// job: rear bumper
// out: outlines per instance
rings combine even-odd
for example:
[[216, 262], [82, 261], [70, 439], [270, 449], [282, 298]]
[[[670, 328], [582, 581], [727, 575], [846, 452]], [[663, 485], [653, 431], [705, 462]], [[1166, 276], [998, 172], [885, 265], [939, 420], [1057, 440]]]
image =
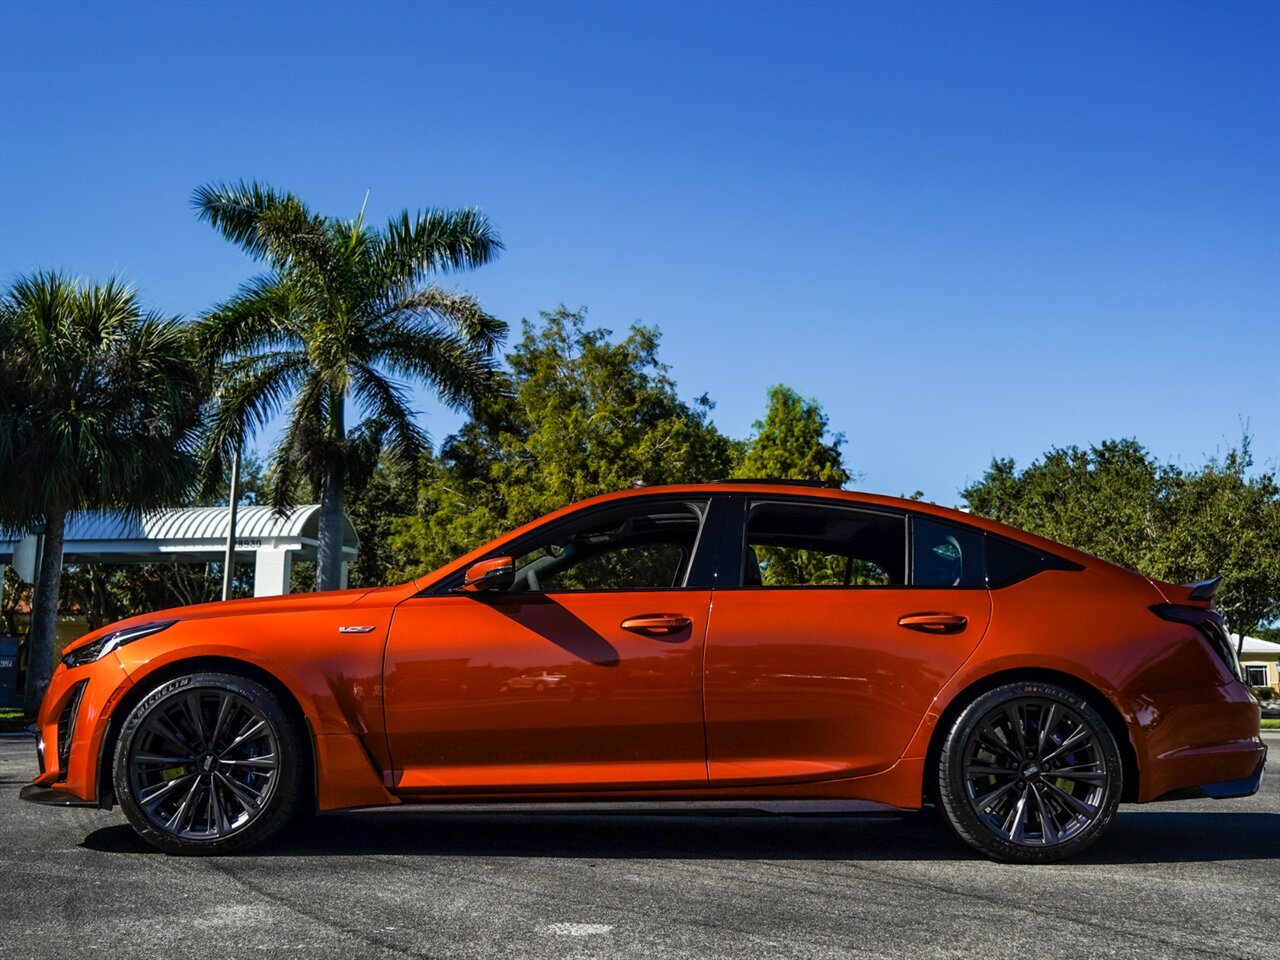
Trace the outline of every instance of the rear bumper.
[[1259, 791], [1264, 775], [1266, 758], [1265, 751], [1253, 773], [1240, 779], [1221, 781], [1176, 789], [1156, 798], [1161, 801], [1204, 798], [1215, 799], [1231, 799], [1251, 796]]
[[44, 787], [33, 783], [22, 788], [19, 793], [20, 799], [42, 805], [68, 807], [98, 807], [98, 802], [91, 800], [85, 800], [66, 790]]
[[1184, 687], [1143, 696], [1132, 703], [1128, 712], [1139, 721], [1132, 733], [1140, 771], [1137, 801], [1146, 802], [1182, 795], [1207, 796], [1211, 794], [1193, 792], [1208, 786], [1251, 780], [1264, 764], [1268, 750], [1259, 732], [1260, 709], [1250, 690], [1233, 678], [1219, 685], [1199, 688]]

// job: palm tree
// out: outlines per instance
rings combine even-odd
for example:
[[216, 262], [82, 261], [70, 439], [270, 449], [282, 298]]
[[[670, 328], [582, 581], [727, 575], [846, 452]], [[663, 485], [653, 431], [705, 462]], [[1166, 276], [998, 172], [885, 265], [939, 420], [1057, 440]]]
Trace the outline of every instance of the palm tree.
[[197, 430], [204, 387], [191, 338], [179, 320], [144, 311], [134, 291], [114, 280], [98, 287], [54, 272], [40, 272], [17, 279], [0, 298], [0, 478], [0, 528], [44, 531], [44, 551], [35, 591], [28, 641], [27, 711], [36, 710], [51, 675], [66, 518], [73, 511], [112, 506], [134, 511], [170, 504], [191, 487], [198, 471]]
[[321, 506], [317, 576], [318, 590], [339, 586], [349, 398], [364, 413], [385, 424], [389, 456], [415, 462], [428, 441], [407, 405], [406, 381], [425, 381], [450, 408], [469, 406], [495, 388], [494, 352], [507, 326], [485, 312], [474, 298], [425, 282], [429, 274], [484, 265], [503, 248], [490, 222], [477, 210], [404, 212], [380, 231], [364, 227], [363, 214], [349, 222], [314, 214], [297, 198], [257, 182], [200, 186], [192, 197], [199, 216], [270, 268], [202, 319], [200, 337], [205, 356], [221, 365], [218, 407], [209, 430], [214, 455], [207, 476], [221, 476], [223, 459], [251, 432], [260, 427], [292, 400], [285, 436], [273, 455], [272, 505], [285, 510], [302, 478], [319, 488]]

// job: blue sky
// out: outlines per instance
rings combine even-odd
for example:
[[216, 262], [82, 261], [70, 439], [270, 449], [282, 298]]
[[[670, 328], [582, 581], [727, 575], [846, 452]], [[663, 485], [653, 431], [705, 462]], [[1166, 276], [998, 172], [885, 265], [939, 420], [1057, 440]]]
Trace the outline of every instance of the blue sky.
[[[479, 205], [498, 225], [509, 249], [494, 266], [447, 278], [514, 324], [562, 302], [619, 331], [635, 320], [661, 327], [664, 355], [686, 399], [709, 392], [722, 430], [743, 437], [762, 413], [767, 386], [782, 381], [823, 403], [865, 490], [924, 493], [946, 504], [998, 454], [1026, 463], [1050, 447], [1134, 435], [1160, 456], [1192, 465], [1236, 442], [1247, 422], [1258, 461], [1280, 461], [1280, 4], [775, 4], [9, 3], [0, 6], [0, 282], [34, 268], [59, 267], [100, 280], [115, 273], [135, 282], [158, 309], [191, 315], [229, 294], [256, 268], [189, 211], [191, 189], [207, 181], [259, 177], [334, 215], [355, 216], [367, 189], [375, 221], [407, 207]], [[460, 421], [421, 396], [424, 425], [440, 439]]]

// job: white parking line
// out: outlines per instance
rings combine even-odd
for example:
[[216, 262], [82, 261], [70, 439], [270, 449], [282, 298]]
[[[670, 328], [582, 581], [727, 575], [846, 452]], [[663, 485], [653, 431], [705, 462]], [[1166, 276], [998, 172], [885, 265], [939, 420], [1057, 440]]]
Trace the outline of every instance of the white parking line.
[[544, 931], [555, 935], [579, 937], [606, 934], [613, 929], [612, 925], [584, 923], [561, 922], [548, 924]]

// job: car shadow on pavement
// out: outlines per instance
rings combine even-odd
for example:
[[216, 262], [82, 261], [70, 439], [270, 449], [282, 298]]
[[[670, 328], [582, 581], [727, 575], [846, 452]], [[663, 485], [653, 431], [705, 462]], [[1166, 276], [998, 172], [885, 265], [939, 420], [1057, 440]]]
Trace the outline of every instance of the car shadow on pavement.
[[[311, 819], [245, 856], [251, 857], [320, 857], [368, 855], [609, 859], [751, 860], [968, 861], [980, 859], [951, 835], [938, 817], [926, 814], [897, 817], [777, 817], [674, 815], [459, 814], [398, 812], [330, 815]], [[1122, 812], [1109, 835], [1072, 862], [1094, 864], [1121, 864], [1280, 859], [1280, 814], [1257, 812]], [[124, 824], [93, 831], [82, 845], [96, 851], [126, 854], [159, 854]]]

